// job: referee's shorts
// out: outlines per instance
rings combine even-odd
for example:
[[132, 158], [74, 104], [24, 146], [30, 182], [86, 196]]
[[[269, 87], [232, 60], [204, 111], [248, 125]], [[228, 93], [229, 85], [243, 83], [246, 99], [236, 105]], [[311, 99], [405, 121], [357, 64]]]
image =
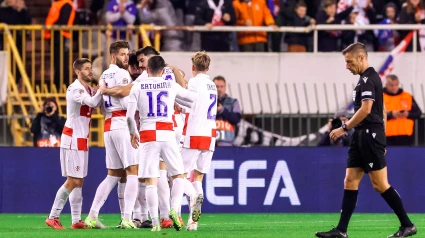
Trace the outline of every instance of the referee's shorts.
[[386, 167], [385, 149], [386, 147], [386, 136], [383, 126], [376, 127], [356, 128], [352, 136], [350, 147], [348, 153], [347, 168], [363, 168], [364, 172], [367, 173], [370, 171], [380, 170]]

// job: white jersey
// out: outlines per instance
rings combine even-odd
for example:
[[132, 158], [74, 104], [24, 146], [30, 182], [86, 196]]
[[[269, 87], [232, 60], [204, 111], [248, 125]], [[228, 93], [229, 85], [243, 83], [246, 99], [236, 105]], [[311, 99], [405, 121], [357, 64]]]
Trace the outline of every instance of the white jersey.
[[[176, 82], [175, 77], [175, 76], [172, 69], [169, 67], [165, 67], [164, 70], [164, 72], [162, 76], [163, 79], [168, 81], [169, 80]], [[147, 72], [145, 69], [140, 76], [134, 81], [137, 82], [142, 82], [140, 81], [145, 80], [149, 77]]]
[[96, 106], [92, 105], [92, 107], [84, 104], [83, 102], [87, 97], [91, 97], [95, 94], [93, 88], [89, 87], [87, 89], [81, 84], [79, 80], [75, 80], [68, 88], [66, 94], [66, 107], [67, 117], [65, 125], [62, 132], [61, 141], [61, 147], [72, 150], [79, 150], [88, 151], [88, 141], [91, 117], [92, 113], [92, 109], [99, 105], [100, 99], [100, 91], [95, 95], [99, 97], [99, 99], [96, 103]]
[[[127, 123], [125, 119], [128, 99], [128, 95], [127, 97], [120, 98], [107, 95], [103, 95], [103, 105], [105, 112], [105, 116], [104, 133], [113, 130], [127, 128]], [[131, 83], [132, 81], [131, 77], [128, 71], [124, 69], [120, 68], [116, 64], [111, 64], [108, 69], [104, 71], [100, 78], [100, 80], [104, 81], [106, 87], [111, 88], [117, 86], [123, 86]]]
[[173, 81], [166, 81], [161, 77], [152, 77], [137, 83], [131, 88], [129, 103], [137, 103], [137, 110], [139, 111], [140, 125], [140, 142], [163, 141], [175, 141], [175, 135], [173, 129], [173, 122], [172, 117], [174, 113], [174, 102], [177, 95], [184, 95], [189, 92]]
[[216, 122], [215, 122], [217, 110], [217, 91], [214, 83], [207, 74], [199, 74], [195, 77], [190, 79], [188, 85], [188, 90], [197, 94], [196, 99], [189, 113], [186, 113], [185, 126], [183, 130], [183, 134], [185, 137], [183, 147], [193, 149], [215, 151], [216, 131]]

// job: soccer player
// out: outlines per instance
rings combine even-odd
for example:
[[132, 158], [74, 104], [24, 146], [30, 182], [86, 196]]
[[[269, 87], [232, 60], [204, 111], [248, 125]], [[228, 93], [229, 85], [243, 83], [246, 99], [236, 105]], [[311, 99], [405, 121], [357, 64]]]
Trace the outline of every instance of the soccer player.
[[344, 238], [348, 237], [347, 228], [352, 214], [357, 204], [358, 188], [364, 173], [368, 173], [375, 191], [378, 191], [400, 220], [401, 226], [397, 232], [387, 237], [405, 237], [413, 235], [417, 233], [417, 229], [410, 220], [404, 209], [402, 201], [396, 190], [389, 184], [387, 174], [387, 168], [385, 156], [386, 152], [386, 137], [385, 133], [386, 115], [386, 111], [383, 102], [383, 89], [381, 80], [379, 74], [371, 67], [369, 67], [367, 51], [364, 45], [360, 43], [354, 43], [349, 46], [342, 52], [345, 58], [346, 64], [346, 68], [351, 71], [354, 75], [361, 75], [358, 83], [353, 92], [353, 97], [355, 114], [350, 120], [330, 133], [331, 139], [335, 141], [350, 129], [355, 128], [348, 154], [346, 174], [344, 182], [344, 194], [342, 204], [342, 210], [338, 226], [327, 232], [317, 232], [316, 237], [325, 237]]
[[129, 64], [128, 70], [132, 79], [132, 81], [135, 81], [141, 74], [143, 72], [141, 67], [139, 67], [139, 63], [137, 60], [137, 56], [135, 52], [129, 54], [129, 60], [128, 64]]
[[[108, 174], [97, 189], [89, 214], [85, 221], [86, 225], [91, 228], [101, 228], [103, 227], [98, 219], [99, 212], [111, 191], [125, 173], [127, 176], [127, 181], [124, 193], [124, 213], [122, 219], [121, 228], [135, 228], [134, 224], [131, 220], [132, 214], [138, 193], [137, 162], [134, 155], [134, 149], [132, 148], [126, 120], [125, 115], [126, 115], [127, 97], [119, 98], [103, 95], [105, 115], [104, 137], [106, 154], [106, 166], [108, 170]], [[131, 78], [127, 69], [128, 68], [129, 46], [128, 42], [122, 41], [117, 41], [110, 45], [111, 64], [107, 70], [102, 74], [99, 84], [103, 84], [107, 87], [113, 87], [117, 85], [126, 85], [131, 83]]]
[[185, 172], [185, 177], [194, 168], [194, 179], [193, 186], [199, 195], [198, 199], [192, 210], [188, 223], [187, 230], [197, 230], [197, 222], [201, 214], [201, 207], [203, 200], [203, 196], [202, 181], [204, 176], [209, 170], [215, 146], [216, 134], [216, 124], [215, 122], [217, 110], [217, 91], [214, 83], [206, 73], [209, 69], [210, 61], [210, 57], [204, 52], [197, 52], [192, 58], [192, 72], [194, 77], [189, 80], [188, 86], [188, 90], [197, 94], [196, 100], [190, 111], [186, 116], [185, 121], [185, 128], [183, 131], [184, 139], [182, 153], [182, 157], [184, 162]]
[[[168, 217], [170, 209], [170, 189], [168, 181], [167, 170], [165, 163], [162, 161], [159, 162], [160, 170], [160, 177], [158, 181], [158, 185], [159, 205], [161, 220], [161, 228], [172, 228], [172, 221]], [[139, 66], [143, 71], [139, 77], [134, 81], [139, 82], [148, 78], [147, 67], [149, 57], [161, 55], [152, 46], [147, 46], [140, 49], [136, 52], [137, 59], [139, 63]], [[166, 66], [163, 71], [162, 78], [167, 81], [174, 81], [183, 86], [187, 84], [182, 74], [175, 74], [175, 72], [180, 72], [180, 70], [175, 67], [171, 66]], [[105, 88], [101, 86], [102, 93], [113, 96], [122, 97], [129, 95], [131, 89], [131, 85], [126, 86], [119, 86], [112, 88]], [[141, 200], [142, 195], [139, 195], [139, 200]], [[180, 217], [182, 223], [184, 222]], [[143, 190], [140, 191], [143, 193]]]
[[67, 119], [61, 137], [60, 159], [62, 176], [67, 177], [66, 181], [58, 190], [49, 216], [46, 220], [46, 224], [54, 229], [65, 229], [62, 225], [59, 219], [60, 214], [69, 196], [71, 208], [72, 220], [72, 229], [83, 229], [87, 228], [81, 220], [82, 196], [82, 186], [88, 170], [88, 141], [89, 131], [92, 109], [98, 107], [101, 101], [100, 89], [95, 93], [94, 89], [88, 85], [93, 81], [92, 65], [89, 59], [82, 58], [76, 60], [73, 64], [73, 68], [78, 78], [69, 86], [66, 93], [67, 109]]
[[[159, 169], [158, 165], [160, 157], [164, 160], [173, 179], [173, 187], [171, 193], [171, 209], [168, 216], [172, 220], [174, 228], [179, 231], [182, 227], [177, 212], [181, 204], [182, 198], [185, 188], [185, 180], [183, 176], [183, 163], [175, 140], [175, 136], [172, 119], [174, 102], [177, 101], [183, 105], [190, 107], [195, 99], [195, 95], [191, 93], [173, 81], [166, 81], [161, 77], [165, 67], [165, 62], [161, 56], [152, 56], [148, 61], [147, 69], [149, 78], [136, 83], [131, 90], [127, 113], [128, 126], [130, 130], [132, 143], [136, 149], [139, 145], [139, 133], [137, 133], [136, 124], [134, 117], [137, 108], [140, 114], [140, 140], [141, 144], [139, 150], [140, 157], [139, 164], [139, 177], [146, 179], [146, 197], [153, 225], [152, 231], [161, 231], [158, 215], [158, 195], [157, 188], [159, 173]], [[195, 206], [197, 196], [191, 196], [191, 200]], [[191, 194], [196, 194], [193, 188]]]

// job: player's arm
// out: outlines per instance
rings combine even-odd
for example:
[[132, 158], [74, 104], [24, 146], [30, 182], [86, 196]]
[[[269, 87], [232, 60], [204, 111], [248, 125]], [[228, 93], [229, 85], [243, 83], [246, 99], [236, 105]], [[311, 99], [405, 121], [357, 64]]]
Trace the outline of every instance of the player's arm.
[[175, 76], [175, 79], [177, 83], [181, 86], [185, 88], [186, 82], [186, 81], [183, 76], [179, 69], [177, 67], [171, 66], [167, 66], [170, 67], [172, 69]]
[[129, 129], [130, 133], [132, 146], [135, 148], [138, 148], [139, 136], [137, 132], [137, 127], [136, 122], [134, 118], [135, 112], [136, 114], [137, 104], [137, 98], [135, 93], [131, 93], [129, 97], [129, 100], [127, 108], [126, 117], [127, 125]]
[[96, 108], [99, 105], [102, 98], [101, 95], [100, 91], [99, 89], [93, 97], [91, 97], [85, 90], [77, 88], [73, 90], [73, 98], [75, 101], [84, 105], [86, 105], [92, 108]]
[[103, 94], [115, 97], [123, 97], [128, 96], [132, 87], [132, 84], [127, 84], [129, 85], [116, 86], [111, 88], [107, 88], [105, 85], [101, 85], [100, 87], [100, 91], [102, 91], [102, 95]]
[[175, 101], [179, 104], [186, 107], [191, 108], [193, 104], [196, 100], [196, 94], [193, 92], [185, 89], [180, 86], [181, 85], [176, 84], [177, 90], [176, 100]]
[[370, 99], [366, 99], [362, 101], [362, 104], [360, 108], [346, 124], [348, 130], [353, 128], [361, 122], [370, 114], [374, 101], [375, 100]]

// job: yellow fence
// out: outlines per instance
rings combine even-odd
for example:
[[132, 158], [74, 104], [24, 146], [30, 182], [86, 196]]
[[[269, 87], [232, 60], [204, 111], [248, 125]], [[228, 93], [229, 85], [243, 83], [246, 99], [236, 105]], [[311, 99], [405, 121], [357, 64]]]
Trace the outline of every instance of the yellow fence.
[[[60, 115], [66, 116], [66, 104], [65, 95], [67, 86], [75, 80], [75, 75], [71, 64], [78, 58], [84, 57], [90, 59], [93, 64], [95, 79], [99, 77], [109, 64], [110, 59], [108, 45], [117, 40], [125, 40], [131, 43], [131, 51], [136, 50], [140, 47], [155, 44], [154, 47], [159, 51], [160, 37], [159, 31], [154, 32], [153, 27], [144, 25], [137, 28], [133, 28], [102, 26], [46, 27], [41, 25], [15, 26], [0, 24], [0, 30], [3, 35], [3, 50], [8, 52], [8, 90], [7, 115], [20, 115], [26, 117], [37, 114], [44, 101], [47, 97], [55, 97], [59, 106], [58, 110]], [[32, 146], [29, 130], [31, 123], [29, 119], [25, 119], [25, 127], [21, 126], [17, 119], [10, 119], [9, 123], [16, 146]], [[103, 130], [104, 120], [98, 108], [92, 116], [90, 146], [103, 146]], [[51, 35], [50, 39], [45, 37], [46, 33]], [[62, 35], [67, 33], [69, 38]]]

